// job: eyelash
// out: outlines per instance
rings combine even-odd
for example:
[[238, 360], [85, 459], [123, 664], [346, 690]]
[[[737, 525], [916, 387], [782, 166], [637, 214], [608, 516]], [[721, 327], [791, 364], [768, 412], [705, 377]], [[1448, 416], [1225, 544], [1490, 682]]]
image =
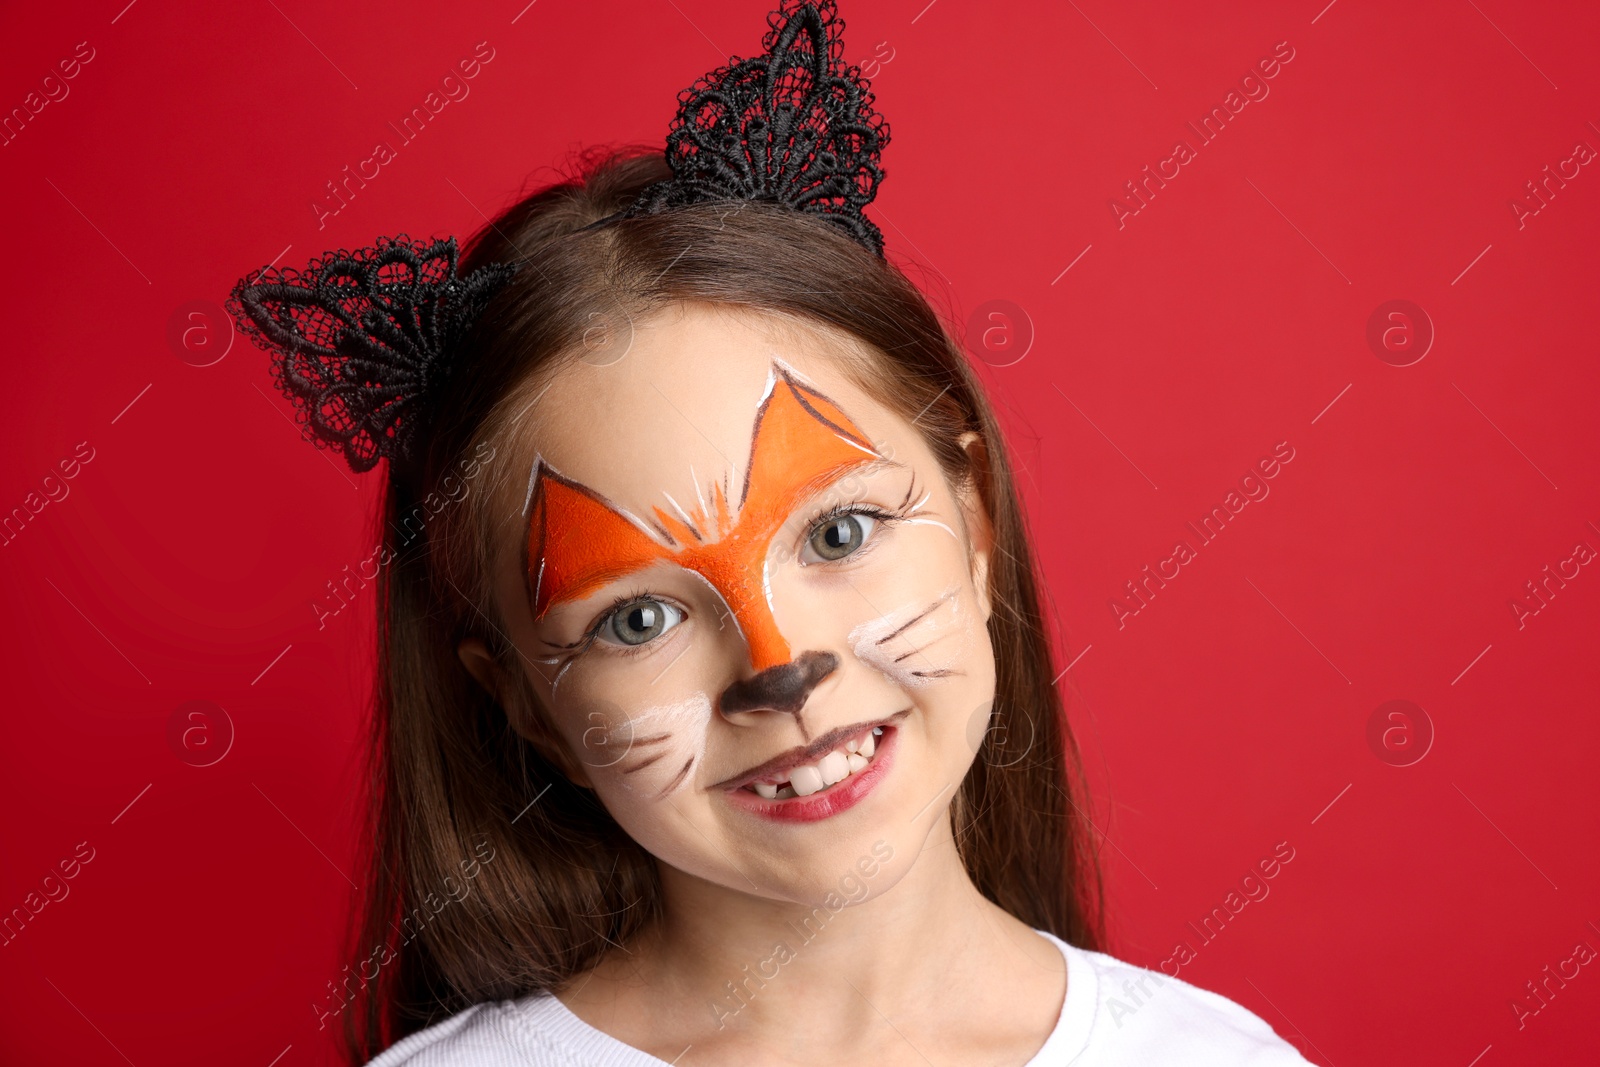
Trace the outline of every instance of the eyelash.
[[[612, 620], [620, 608], [628, 604], [644, 599], [653, 599], [672, 603], [687, 614], [687, 610], [683, 608], [670, 598], [645, 590], [639, 590], [622, 595], [612, 601], [610, 606], [604, 609], [580, 638], [574, 651], [575, 656], [586, 652], [598, 641], [598, 635], [602, 628]], [[643, 644], [630, 647], [618, 646], [613, 654], [625, 656], [637, 655], [647, 650], [655, 642], [647, 642]]]
[[[804, 525], [805, 532], [802, 543], [812, 537], [820, 524], [847, 514], [864, 514], [888, 526], [908, 518], [917, 506], [913, 503], [918, 486], [914, 474], [902, 503], [894, 509], [887, 509], [858, 498], [815, 512]], [[853, 554], [845, 559], [853, 558], [858, 554]], [[826, 562], [844, 562], [840, 560]]]
[[[858, 514], [873, 518], [887, 528], [907, 517], [911, 509], [912, 492], [908, 492], [905, 505], [892, 510], [858, 499], [818, 510], [804, 525], [805, 533], [801, 543], [809, 540], [821, 524], [846, 515]], [[672, 603], [687, 614], [687, 610], [670, 598], [645, 590], [638, 590], [619, 596], [595, 620], [579, 639], [572, 651], [573, 655], [580, 655], [588, 651], [598, 640], [598, 635], [602, 628], [609, 623], [621, 607], [642, 599], [653, 599]], [[624, 656], [638, 655], [648, 650], [655, 642], [651, 641], [637, 646], [627, 647], [618, 646], [612, 654]], [[839, 560], [808, 564], [812, 566], [839, 564], [858, 557], [868, 546]]]
[[[808, 542], [823, 524], [847, 515], [864, 515], [884, 524], [885, 528], [904, 518], [903, 514], [889, 511], [877, 505], [858, 501], [836, 505], [820, 512], [805, 524], [802, 545]], [[849, 560], [854, 560], [867, 550], [868, 545], [863, 545], [859, 550], [838, 560], [826, 560], [804, 565], [809, 566], [826, 566], [832, 564], [842, 564]], [[872, 543], [879, 539], [874, 537]]]

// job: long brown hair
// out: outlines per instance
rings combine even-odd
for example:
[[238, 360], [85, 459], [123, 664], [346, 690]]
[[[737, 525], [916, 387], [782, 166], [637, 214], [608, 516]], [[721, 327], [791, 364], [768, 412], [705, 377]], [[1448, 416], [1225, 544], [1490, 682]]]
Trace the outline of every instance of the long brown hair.
[[[998, 664], [993, 718], [951, 808], [959, 852], [978, 889], [1017, 918], [1085, 948], [1103, 944], [1100, 875], [1084, 805], [1079, 757], [1058, 695], [1024, 521], [998, 425], [965, 356], [921, 292], [898, 270], [822, 219], [761, 202], [709, 204], [593, 227], [668, 173], [660, 150], [629, 149], [581, 155], [576, 173], [515, 203], [473, 237], [464, 251], [461, 272], [498, 261], [522, 266], [464, 344], [411, 462], [391, 465], [384, 502], [377, 683], [371, 727], [367, 868], [342, 1002], [320, 1013], [342, 1014], [349, 1057], [361, 1064], [391, 1043], [475, 1003], [559, 988], [660, 915], [656, 866], [588, 791], [573, 785], [511, 723], [510, 715], [467, 671], [455, 652], [462, 638], [482, 638], [505, 678], [524, 681], [516, 700], [533, 701], [524, 666], [497, 616], [489, 585], [502, 509], [487, 506], [510, 474], [503, 461], [531, 384], [587, 350], [600, 328], [614, 344], [642, 314], [690, 299], [778, 314], [844, 331], [866, 345], [871, 365], [852, 370], [867, 393], [916, 424], [953, 486], [975, 486], [992, 524], [990, 635]], [[976, 431], [983, 446], [969, 452], [957, 442]]]

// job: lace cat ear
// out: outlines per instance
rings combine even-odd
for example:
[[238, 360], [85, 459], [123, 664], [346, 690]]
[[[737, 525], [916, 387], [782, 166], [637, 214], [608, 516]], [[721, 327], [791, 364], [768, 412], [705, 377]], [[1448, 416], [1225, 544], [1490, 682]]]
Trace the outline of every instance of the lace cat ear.
[[772, 200], [818, 216], [838, 226], [877, 255], [883, 255], [883, 234], [863, 213], [884, 177], [879, 156], [889, 142], [889, 126], [872, 108], [874, 96], [857, 66], [843, 64], [842, 23], [831, 0], [803, 3], [787, 0], [771, 15], [763, 46], [766, 54], [717, 68], [680, 95], [680, 108], [668, 135], [666, 157], [675, 177], [649, 186], [622, 216], [631, 217], [710, 200]]
[[338, 447], [354, 472], [370, 471], [380, 458], [405, 459], [427, 395], [450, 373], [450, 351], [516, 270], [511, 264], [488, 264], [464, 279], [457, 277], [458, 251], [454, 237], [425, 243], [402, 236], [380, 239], [374, 247], [327, 253], [304, 270], [265, 268], [244, 278], [234, 288], [226, 306], [243, 332], [274, 357], [274, 378], [280, 390], [295, 404], [299, 421], [318, 447]]

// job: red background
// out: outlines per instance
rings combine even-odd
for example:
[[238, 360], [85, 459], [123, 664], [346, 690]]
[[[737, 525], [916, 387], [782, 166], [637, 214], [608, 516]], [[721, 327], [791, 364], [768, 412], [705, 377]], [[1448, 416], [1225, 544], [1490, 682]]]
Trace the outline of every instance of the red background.
[[[1581, 542], [1600, 550], [1595, 301], [1600, 167], [1587, 165], [1520, 227], [1508, 202], [1581, 141], [1600, 149], [1600, 11], [1583, 4], [1302, 2], [1193, 5], [846, 1], [848, 59], [876, 62], [874, 88], [894, 131], [877, 218], [890, 250], [961, 323], [989, 299], [1016, 304], [1034, 334], [1024, 359], [982, 371], [1008, 422], [1064, 646], [1112, 895], [1115, 952], [1152, 967], [1281, 840], [1296, 857], [1180, 974], [1251, 1007], [1317, 1063], [1503, 1065], [1596, 1062], [1600, 966], [1592, 963], [1519, 1028], [1511, 1000], [1582, 941], [1600, 950], [1596, 699], [1600, 569], [1591, 563], [1520, 625], [1509, 602]], [[0, 264], [10, 381], [0, 395], [0, 510], [22, 506], [81, 441], [95, 457], [0, 550], [6, 709], [0, 908], [9, 913], [85, 840], [95, 856], [0, 952], [0, 1059], [7, 1063], [325, 1064], [332, 1049], [311, 1005], [325, 997], [351, 886], [357, 721], [369, 682], [371, 595], [318, 630], [311, 603], [370, 550], [379, 473], [355, 477], [299, 441], [260, 351], [228, 339], [216, 319], [175, 345], [168, 329], [189, 301], [220, 301], [244, 272], [397, 233], [465, 235], [576, 145], [662, 140], [679, 89], [728, 56], [757, 50], [767, 5], [699, 0], [477, 4], [255, 2], [229, 6], [113, 1], [13, 9], [0, 45], [0, 107], [10, 111], [86, 39], [95, 56], [0, 152], [11, 252]], [[1119, 229], [1109, 202], [1284, 40], [1295, 55], [1219, 136]], [[495, 51], [469, 88], [321, 229], [311, 204], [483, 40]], [[1365, 338], [1369, 316], [1393, 298], [1420, 305], [1437, 333], [1424, 359], [1402, 368], [1380, 360]], [[1368, 719], [1395, 698], [1419, 705], [1435, 735], [1422, 761], [1395, 767], [1368, 740]], [[225, 759], [197, 768], [167, 736], [173, 713], [193, 699], [215, 702], [236, 732]], [[1296, 456], [1210, 545], [1186, 531], [1282, 440]], [[1122, 626], [1107, 602], [1183, 537], [1198, 555]]]

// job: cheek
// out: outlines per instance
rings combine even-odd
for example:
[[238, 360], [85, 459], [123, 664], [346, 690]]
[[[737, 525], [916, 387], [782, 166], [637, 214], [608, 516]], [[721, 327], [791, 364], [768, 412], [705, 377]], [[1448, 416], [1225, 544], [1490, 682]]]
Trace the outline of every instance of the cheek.
[[569, 743], [603, 799], [614, 799], [617, 804], [660, 801], [693, 787], [705, 755], [712, 712], [710, 697], [701, 691], [650, 704], [626, 704], [578, 692], [564, 693], [562, 718]]
[[921, 689], [958, 676], [974, 651], [976, 611], [958, 586], [951, 586], [930, 601], [912, 594], [906, 604], [888, 613], [860, 624], [850, 631], [846, 641], [857, 660], [881, 673], [902, 689]]
[[707, 693], [697, 692], [676, 701], [652, 705], [639, 711], [628, 723], [629, 739], [626, 755], [616, 763], [617, 783], [625, 790], [652, 801], [659, 801], [694, 787], [704, 762], [712, 713], [712, 703]]
[[624, 711], [611, 704], [596, 721], [605, 723], [590, 738], [609, 742], [598, 757], [591, 749], [584, 752], [584, 759], [604, 761], [605, 766], [591, 766], [588, 773], [598, 799], [627, 836], [655, 858], [675, 868], [717, 881], [726, 881], [726, 873], [719, 868], [726, 858], [707, 848], [704, 806], [695, 795], [706, 776], [705, 759], [712, 717], [712, 702], [704, 693]]
[[845, 641], [856, 660], [877, 671], [903, 690], [921, 690], [936, 686], [944, 688], [992, 673], [992, 651], [988, 645], [985, 613], [968, 566], [964, 546], [944, 524], [907, 525], [898, 531], [892, 559], [868, 582], [861, 583], [862, 593], [877, 612], [850, 628]]

